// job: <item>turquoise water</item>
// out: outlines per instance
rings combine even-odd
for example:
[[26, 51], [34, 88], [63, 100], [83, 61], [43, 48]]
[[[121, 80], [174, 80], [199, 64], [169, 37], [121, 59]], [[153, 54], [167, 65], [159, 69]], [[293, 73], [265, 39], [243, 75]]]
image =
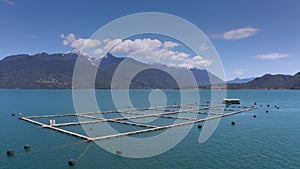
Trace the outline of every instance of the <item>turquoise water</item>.
[[[0, 90], [0, 168], [40, 169], [42, 168], [49, 169], [74, 168], [78, 169], [99, 168], [144, 168], [191, 168], [261, 168], [268, 169], [279, 168], [300, 168], [300, 91], [279, 90], [269, 91], [262, 90], [228, 91], [227, 97], [240, 98], [244, 105], [251, 105], [255, 102], [263, 107], [253, 111], [228, 117], [222, 119], [216, 131], [208, 141], [202, 144], [198, 144], [198, 138], [201, 130], [195, 125], [185, 139], [170, 151], [154, 157], [142, 159], [132, 159], [110, 154], [94, 144], [82, 143], [80, 139], [50, 130], [39, 128], [35, 125], [27, 123], [11, 116], [12, 113], [22, 112], [26, 115], [36, 115], [70, 113], [74, 113], [71, 90]], [[145, 98], [149, 94], [149, 90], [132, 90], [131, 96], [135, 106], [141, 107], [150, 105]], [[101, 107], [107, 110], [114, 109], [107, 90], [98, 90], [96, 94]], [[174, 90], [167, 90], [168, 103], [172, 104], [180, 101], [178, 91]], [[200, 91], [202, 102], [208, 101], [210, 95], [210, 91]], [[67, 161], [72, 158], [79, 159], [75, 167], [69, 167]], [[6, 149], [12, 149], [16, 152], [11, 158], [6, 156]], [[31, 151], [24, 151], [23, 147], [26, 143], [31, 145]], [[237, 122], [236, 126], [229, 125], [232, 120]], [[253, 114], [257, 114], [257, 118], [252, 118]], [[276, 104], [280, 109], [273, 108]], [[267, 103], [271, 107], [266, 107]]]

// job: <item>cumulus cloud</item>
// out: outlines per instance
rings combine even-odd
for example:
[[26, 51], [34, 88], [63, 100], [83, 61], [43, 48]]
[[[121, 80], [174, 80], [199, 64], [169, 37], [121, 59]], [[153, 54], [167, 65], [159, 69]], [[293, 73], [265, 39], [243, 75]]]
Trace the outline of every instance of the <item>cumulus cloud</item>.
[[228, 40], [237, 40], [250, 37], [258, 33], [259, 31], [260, 30], [256, 28], [246, 27], [244, 28], [243, 28], [232, 30], [229, 31], [224, 33], [222, 36], [223, 39]]
[[194, 56], [191, 60], [190, 58], [184, 60], [183, 63], [182, 63], [178, 65], [179, 67], [190, 68], [196, 68], [205, 66], [209, 66], [211, 65], [213, 61], [212, 60], [204, 59], [200, 56], [196, 55], [198, 56]]
[[[175, 67], [196, 68], [205, 66], [209, 66], [212, 64], [212, 60], [203, 59], [202, 57], [198, 56], [191, 56], [190, 54], [183, 51], [178, 51], [177, 46], [181, 46], [178, 43], [170, 41], [162, 41], [158, 39], [144, 38], [140, 38], [132, 40], [130, 39], [123, 40], [118, 38], [116, 39], [106, 39], [102, 40], [92, 39], [77, 38], [75, 34], [71, 33], [66, 35], [62, 34], [60, 36], [63, 40], [63, 45], [72, 47], [84, 53], [94, 57], [102, 57], [105, 53], [109, 52], [115, 55], [121, 54], [135, 59], [142, 62], [151, 63], [155, 62]], [[207, 46], [205, 45], [200, 47], [206, 50]]]
[[104, 46], [104, 48], [107, 52], [108, 51], [112, 50], [112, 48], [121, 42], [122, 42], [122, 39], [114, 39], [112, 40], [106, 39], [102, 41], [107, 44]]
[[235, 69], [233, 72], [234, 74], [239, 76], [244, 75], [244, 74], [246, 70], [242, 69]]
[[176, 52], [171, 56], [171, 60], [180, 61], [181, 61], [189, 57], [191, 55], [181, 52]]
[[99, 55], [104, 54], [104, 50], [100, 48], [96, 48], [98, 49], [95, 49], [93, 53], [96, 55]]
[[173, 48], [177, 46], [179, 46], [179, 44], [171, 41], [166, 41], [163, 43], [163, 47], [166, 48]]
[[123, 41], [117, 45], [112, 49], [112, 52], [116, 53], [120, 53], [137, 54], [146, 51], [150, 51], [158, 48], [162, 46], [162, 42], [156, 39], [152, 39], [146, 38], [148, 39], [143, 39], [127, 40]]
[[207, 44], [203, 43], [202, 43], [199, 48], [200, 48], [201, 51], [204, 51], [210, 49], [210, 48]]
[[111, 52], [116, 54], [121, 53], [127, 54], [131, 56], [132, 57], [143, 57], [145, 58], [154, 60], [159, 61], [162, 59], [174, 61], [181, 61], [185, 59], [190, 56], [190, 55], [186, 53], [173, 50], [174, 47], [179, 46], [179, 44], [174, 42], [169, 41], [163, 42], [157, 39], [151, 39], [148, 38], [144, 39], [126, 40], [120, 42], [111, 49]]
[[83, 39], [81, 38], [76, 40], [72, 43], [72, 47], [78, 49], [78, 50], [82, 50], [95, 47], [101, 44], [102, 43], [98, 40], [92, 39]]
[[63, 45], [65, 46], [70, 45], [74, 48], [80, 51], [91, 48], [93, 48], [100, 45], [101, 43], [101, 41], [94, 39], [85, 39], [81, 38], [77, 39], [75, 34], [71, 33], [70, 33], [67, 35], [61, 34], [60, 37], [65, 40], [63, 40]]
[[76, 38], [75, 34], [71, 33], [69, 33], [69, 34], [65, 36], [66, 35], [62, 34], [61, 33], [60, 37], [65, 40], [63, 40], [63, 45], [66, 46], [73, 43], [76, 39]]
[[285, 58], [290, 56], [287, 54], [285, 54], [274, 52], [272, 53], [257, 55], [256, 58], [262, 60], [275, 60]]
[[[130, 39], [122, 41], [120, 40], [114, 40], [118, 42], [111, 50], [112, 53], [116, 54], [120, 53], [127, 54], [136, 59], [140, 58], [149, 59], [152, 63], [153, 61], [165, 63], [170, 66], [175, 67], [196, 68], [205, 66], [209, 66], [212, 64], [212, 60], [203, 59], [203, 58], [199, 56], [195, 56], [191, 58], [191, 55], [187, 53], [175, 50], [174, 48], [180, 44], [171, 41], [167, 41], [163, 42], [157, 39], [152, 39], [146, 38], [144, 39], [140, 39], [130, 40]], [[109, 43], [111, 42], [106, 42]]]

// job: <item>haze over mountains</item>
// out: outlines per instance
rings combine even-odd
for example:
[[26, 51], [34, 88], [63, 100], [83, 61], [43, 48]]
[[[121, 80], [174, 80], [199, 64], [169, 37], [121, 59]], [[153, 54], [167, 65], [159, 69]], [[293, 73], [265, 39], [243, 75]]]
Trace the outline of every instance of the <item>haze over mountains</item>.
[[[98, 89], [108, 89], [112, 87], [117, 88], [122, 88], [126, 85], [123, 84], [129, 80], [126, 74], [115, 81], [111, 87], [112, 77], [114, 72], [121, 62], [123, 62], [125, 58], [118, 58], [109, 53], [104, 58], [94, 58], [74, 52], [67, 52], [54, 54], [40, 53], [33, 55], [24, 54], [9, 56], [0, 61], [0, 88], [5, 88], [12, 89], [16, 88], [25, 89], [67, 89], [72, 88], [72, 81], [74, 66], [77, 58], [84, 60], [84, 65], [85, 71], [97, 71], [97, 73], [94, 84], [84, 84], [82, 88], [88, 88], [94, 85]], [[130, 88], [141, 89], [155, 88], [164, 89], [176, 89], [180, 86], [176, 85], [178, 81], [182, 83], [184, 88], [209, 88], [210, 84], [214, 88], [224, 88], [224, 81], [205, 70], [197, 69], [190, 69], [197, 83], [196, 87], [188, 78], [188, 69], [171, 67], [159, 64], [148, 64], [140, 62], [127, 57], [126, 62], [128, 67], [131, 71], [138, 70], [141, 68], [147, 69], [137, 74], [130, 83]], [[300, 89], [300, 73], [293, 75], [273, 75], [267, 74], [261, 77], [255, 78], [237, 79], [227, 82], [227, 89]], [[175, 79], [169, 75], [175, 75], [176, 79]], [[95, 65], [99, 64], [98, 69]]]

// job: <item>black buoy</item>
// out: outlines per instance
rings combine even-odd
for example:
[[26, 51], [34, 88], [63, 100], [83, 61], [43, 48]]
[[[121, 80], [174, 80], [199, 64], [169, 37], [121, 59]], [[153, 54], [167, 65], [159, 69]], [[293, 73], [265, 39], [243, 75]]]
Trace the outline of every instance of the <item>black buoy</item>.
[[279, 107], [276, 108], [279, 109]]
[[269, 107], [269, 105], [266, 106]]
[[256, 118], [256, 115], [253, 115], [254, 118]]
[[13, 116], [15, 116], [15, 114], [10, 114]]
[[27, 150], [29, 150], [31, 148], [30, 145], [26, 144], [28, 145], [24, 145], [24, 149]]
[[260, 105], [260, 107], [263, 107], [263, 105]]
[[268, 109], [267, 111], [266, 109], [266, 113], [269, 113]]
[[231, 123], [231, 125], [235, 125], [236, 124], [233, 120]]
[[13, 150], [7, 150], [7, 152], [6, 152], [8, 156], [13, 156], [15, 154]]
[[122, 155], [122, 151], [118, 150], [116, 150], [116, 155]]
[[68, 165], [71, 166], [75, 166], [76, 165], [76, 161], [74, 159], [70, 159], [68, 162]]
[[255, 105], [258, 103], [254, 102], [254, 106]]
[[205, 103], [209, 104], [211, 102], [208, 101]]
[[198, 125], [198, 128], [202, 128], [202, 125]]

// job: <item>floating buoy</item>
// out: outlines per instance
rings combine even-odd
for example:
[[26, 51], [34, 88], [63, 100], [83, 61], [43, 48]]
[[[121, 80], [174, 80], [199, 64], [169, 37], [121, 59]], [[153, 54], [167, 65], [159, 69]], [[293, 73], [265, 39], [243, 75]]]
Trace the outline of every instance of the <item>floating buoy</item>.
[[202, 125], [198, 125], [198, 128], [202, 128]]
[[10, 114], [13, 116], [15, 116], [15, 114]]
[[205, 103], [209, 104], [211, 102], [208, 101]]
[[8, 156], [13, 156], [15, 154], [13, 150], [7, 150], [7, 152], [6, 152]]
[[256, 118], [256, 115], [253, 115], [254, 118]]
[[233, 121], [232, 120], [231, 125], [235, 125], [235, 122]]
[[279, 107], [276, 108], [279, 109]]
[[24, 149], [27, 150], [29, 150], [31, 148], [30, 145], [26, 144], [28, 145], [24, 145]]
[[267, 111], [266, 109], [266, 113], [269, 113], [268, 109]]
[[122, 151], [118, 150], [116, 150], [116, 155], [122, 155]]
[[70, 159], [68, 162], [68, 165], [71, 166], [75, 166], [76, 165], [76, 161], [74, 159]]
[[254, 105], [258, 104], [256, 103], [255, 101]]
[[266, 106], [269, 107], [269, 105]]
[[260, 105], [260, 107], [263, 107], [263, 105]]

